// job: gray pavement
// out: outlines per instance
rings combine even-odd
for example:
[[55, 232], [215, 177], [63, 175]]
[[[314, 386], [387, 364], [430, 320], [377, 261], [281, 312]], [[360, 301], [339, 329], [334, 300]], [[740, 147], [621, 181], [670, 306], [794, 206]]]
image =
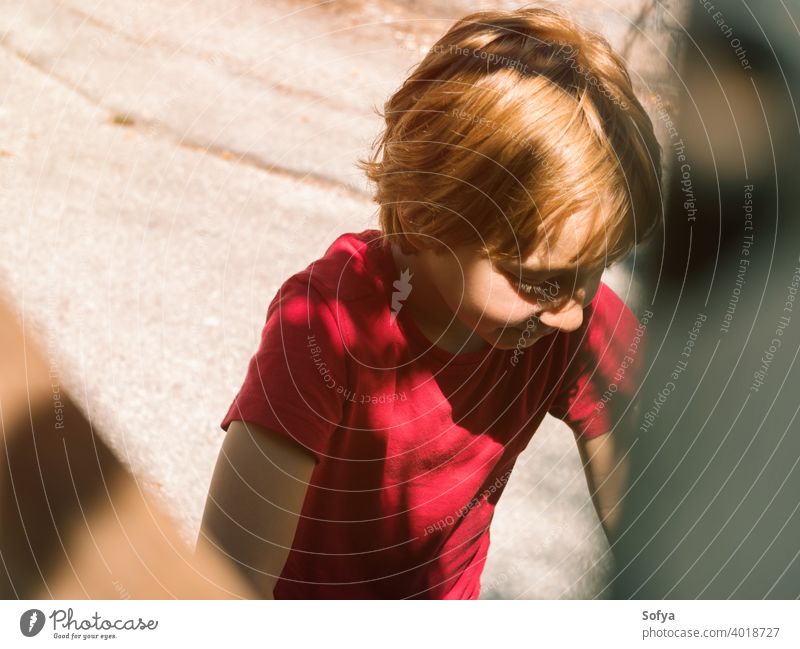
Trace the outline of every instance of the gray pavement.
[[[320, 256], [337, 234], [376, 226], [376, 209], [354, 160], [366, 153], [381, 124], [371, 108], [381, 105], [424, 51], [457, 16], [489, 3], [341, 2], [305, 9], [300, 3], [239, 0], [199, 0], [192, 3], [34, 0], [0, 5], [0, 78], [3, 82], [0, 111], [0, 287], [12, 300], [29, 336], [41, 343], [55, 366], [53, 382], [68, 390], [134, 474], [143, 490], [155, 496], [175, 516], [187, 541], [194, 543], [212, 470], [224, 433], [217, 426], [241, 382], [250, 356], [256, 348], [267, 305], [285, 278]], [[591, 598], [600, 594], [610, 569], [608, 549], [591, 505], [571, 433], [559, 422], [549, 418], [522, 456], [495, 517], [482, 597]], [[675, 89], [666, 58], [674, 56], [677, 26], [660, 9], [633, 45], [648, 54], [636, 57], [643, 96]], [[620, 41], [629, 18], [646, 2], [609, 2], [602, 14], [591, 13], [592, 2], [575, 2], [575, 11]], [[626, 274], [614, 278], [615, 286], [626, 295]], [[679, 16], [686, 2], [663, 3]]]

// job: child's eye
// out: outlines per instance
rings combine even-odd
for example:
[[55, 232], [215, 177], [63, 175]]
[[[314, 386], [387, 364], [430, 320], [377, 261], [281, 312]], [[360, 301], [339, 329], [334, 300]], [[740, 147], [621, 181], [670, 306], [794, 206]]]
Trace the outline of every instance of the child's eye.
[[538, 285], [528, 283], [520, 280], [516, 280], [517, 285], [518, 289], [529, 294], [533, 294]]
[[535, 296], [541, 299], [546, 299], [553, 300], [558, 294], [559, 290], [559, 286], [558, 282], [552, 279], [546, 279], [541, 282], [531, 283], [520, 280], [518, 276], [511, 272], [505, 271], [506, 274], [517, 289], [529, 295]]
[[534, 283], [534, 284], [518, 281], [518, 285], [519, 289], [528, 294], [533, 295], [541, 299], [554, 299], [558, 293], [556, 284], [549, 282]]

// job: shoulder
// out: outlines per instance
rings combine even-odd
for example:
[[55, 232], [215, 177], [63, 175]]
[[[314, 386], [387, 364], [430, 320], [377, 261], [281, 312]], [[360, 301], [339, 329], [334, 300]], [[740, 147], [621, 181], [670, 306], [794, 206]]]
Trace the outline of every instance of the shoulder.
[[592, 302], [584, 308], [584, 320], [582, 326], [574, 332], [575, 337], [584, 343], [597, 344], [614, 338], [618, 339], [628, 337], [639, 327], [639, 321], [633, 311], [613, 289], [605, 283], [601, 282]]
[[587, 317], [584, 324], [585, 329], [580, 337], [577, 356], [582, 358], [588, 368], [607, 384], [621, 389], [635, 387], [631, 381], [641, 370], [641, 355], [638, 342], [642, 334], [642, 327], [639, 320], [632, 310], [614, 290], [602, 282], [594, 299], [587, 310]]
[[362, 347], [369, 338], [362, 333], [369, 330], [378, 339], [381, 327], [387, 326], [390, 301], [387, 296], [391, 291], [391, 273], [388, 267], [389, 254], [384, 247], [380, 231], [366, 230], [358, 233], [346, 233], [336, 238], [327, 249], [324, 255], [284, 281], [268, 310], [268, 319], [278, 311], [283, 322], [294, 326], [294, 331], [327, 330], [328, 338], [338, 338], [346, 348]]
[[637, 335], [640, 325], [638, 318], [615, 291], [602, 281], [594, 298], [584, 309], [584, 320], [580, 328], [568, 335], [568, 347], [570, 360], [590, 361], [594, 364], [618, 364]]
[[312, 286], [321, 298], [330, 301], [347, 302], [373, 296], [384, 288], [385, 280], [381, 261], [381, 233], [377, 230], [366, 230], [359, 232], [345, 233], [337, 237], [327, 248], [324, 255], [287, 279], [283, 286], [288, 287]]

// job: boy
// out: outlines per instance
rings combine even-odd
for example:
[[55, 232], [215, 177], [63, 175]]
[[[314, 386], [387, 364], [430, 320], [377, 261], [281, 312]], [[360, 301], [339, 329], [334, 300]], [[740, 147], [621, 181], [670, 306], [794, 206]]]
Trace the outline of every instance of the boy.
[[517, 458], [548, 411], [573, 429], [592, 497], [609, 538], [613, 540], [624, 480], [622, 419], [631, 411], [637, 354], [628, 355], [638, 320], [600, 279], [602, 271], [652, 232], [659, 219], [660, 151], [649, 119], [634, 95], [625, 66], [600, 36], [583, 31], [555, 12], [529, 9], [475, 13], [453, 25], [385, 106], [386, 127], [369, 160], [359, 162], [377, 188], [381, 229], [340, 235], [322, 258], [286, 280], [269, 306], [261, 340], [241, 388], [221, 424], [227, 433], [212, 482], [200, 537], [232, 558], [265, 598], [478, 598], [493, 512]]

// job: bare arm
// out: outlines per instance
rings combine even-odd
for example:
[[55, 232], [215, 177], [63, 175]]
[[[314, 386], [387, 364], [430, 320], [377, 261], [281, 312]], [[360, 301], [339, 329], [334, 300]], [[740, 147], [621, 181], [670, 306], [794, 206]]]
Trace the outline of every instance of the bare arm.
[[218, 458], [207, 499], [196, 552], [221, 552], [254, 587], [261, 598], [273, 599], [273, 590], [289, 553], [315, 462], [314, 455], [300, 445], [272, 431], [251, 423], [232, 421], [229, 427]]
[[619, 524], [622, 514], [623, 498], [626, 490], [630, 466], [622, 445], [614, 433], [606, 433], [592, 439], [577, 438], [577, 444], [591, 497], [607, 538], [612, 545], [619, 531]]

